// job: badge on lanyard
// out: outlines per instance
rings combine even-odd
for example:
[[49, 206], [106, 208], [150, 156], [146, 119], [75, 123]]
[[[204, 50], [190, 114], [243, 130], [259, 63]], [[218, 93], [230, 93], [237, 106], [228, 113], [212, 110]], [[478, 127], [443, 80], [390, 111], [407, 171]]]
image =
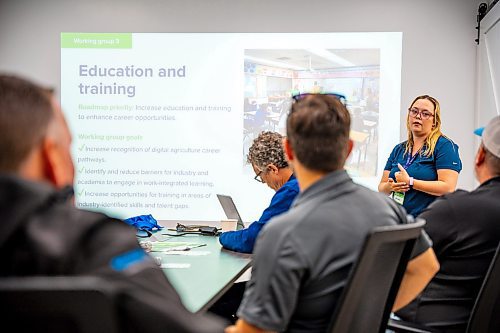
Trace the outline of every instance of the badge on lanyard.
[[393, 196], [392, 197], [395, 202], [401, 205], [403, 205], [405, 196], [405, 193], [401, 192], [393, 192]]

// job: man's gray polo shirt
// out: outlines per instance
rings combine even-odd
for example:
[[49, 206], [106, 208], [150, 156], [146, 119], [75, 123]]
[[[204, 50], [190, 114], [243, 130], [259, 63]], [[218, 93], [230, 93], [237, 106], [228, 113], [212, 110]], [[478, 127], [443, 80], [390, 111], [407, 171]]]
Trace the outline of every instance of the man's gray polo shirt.
[[327, 328], [335, 306], [351, 269], [356, 260], [365, 238], [374, 227], [401, 223], [388, 198], [354, 183], [344, 170], [330, 173], [300, 194], [288, 212], [275, 218], [263, 228], [255, 246], [252, 279], [248, 282], [244, 297], [237, 315], [247, 322], [263, 329], [275, 331], [304, 332], [324, 332]]

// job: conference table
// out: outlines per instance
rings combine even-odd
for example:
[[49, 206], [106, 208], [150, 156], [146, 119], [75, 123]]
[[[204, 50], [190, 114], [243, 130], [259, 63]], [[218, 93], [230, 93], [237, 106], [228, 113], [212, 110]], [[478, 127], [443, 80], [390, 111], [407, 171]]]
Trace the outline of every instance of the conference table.
[[[168, 230], [168, 228], [174, 228], [178, 221], [158, 221], [165, 228], [153, 234], [153, 239], [142, 238], [138, 241], [150, 241], [154, 243], [154, 238], [158, 241], [171, 243], [176, 242], [183, 246], [187, 243], [202, 245], [185, 251], [150, 252], [151, 256], [161, 265], [162, 269], [180, 296], [183, 303], [190, 312], [204, 312], [214, 304], [251, 265], [251, 255], [234, 252], [221, 248], [217, 236], [208, 236], [196, 234], [189, 234], [176, 237], [168, 235], [178, 235], [176, 231]], [[185, 225], [189, 224], [219, 226], [219, 222], [181, 221]]]

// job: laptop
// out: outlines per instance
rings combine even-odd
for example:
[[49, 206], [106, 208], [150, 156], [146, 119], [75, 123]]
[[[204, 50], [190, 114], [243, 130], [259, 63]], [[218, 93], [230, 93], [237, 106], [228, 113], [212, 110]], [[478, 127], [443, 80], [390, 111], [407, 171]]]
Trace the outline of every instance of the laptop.
[[233, 219], [237, 220], [237, 225], [236, 230], [240, 230], [245, 228], [244, 224], [231, 196], [217, 194], [217, 197], [228, 219]]

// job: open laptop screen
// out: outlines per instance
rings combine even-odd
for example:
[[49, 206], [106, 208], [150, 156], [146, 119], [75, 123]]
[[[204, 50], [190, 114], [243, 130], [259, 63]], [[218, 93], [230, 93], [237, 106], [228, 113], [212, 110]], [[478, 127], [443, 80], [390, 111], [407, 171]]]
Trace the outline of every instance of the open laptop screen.
[[237, 220], [237, 230], [244, 229], [244, 224], [231, 196], [217, 194], [217, 197], [228, 219], [233, 219]]

